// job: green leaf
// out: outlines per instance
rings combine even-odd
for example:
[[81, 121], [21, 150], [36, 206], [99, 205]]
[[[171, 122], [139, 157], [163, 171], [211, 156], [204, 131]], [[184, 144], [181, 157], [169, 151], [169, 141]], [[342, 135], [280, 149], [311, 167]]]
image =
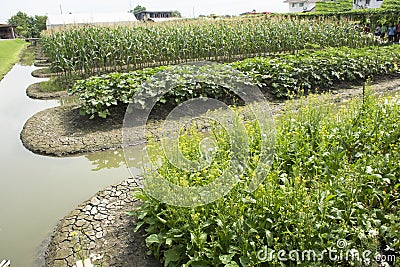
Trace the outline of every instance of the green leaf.
[[149, 247], [150, 245], [155, 243], [160, 244], [160, 241], [157, 234], [152, 234], [146, 238], [145, 241], [147, 246]]
[[232, 259], [234, 256], [234, 254], [227, 254], [223, 255], [220, 255], [219, 258], [221, 260], [222, 264], [229, 264], [232, 260]]
[[170, 249], [164, 252], [164, 255], [165, 261], [164, 265], [167, 266], [172, 262], [176, 262], [180, 260], [181, 256], [181, 254], [177, 250], [173, 248], [174, 249]]

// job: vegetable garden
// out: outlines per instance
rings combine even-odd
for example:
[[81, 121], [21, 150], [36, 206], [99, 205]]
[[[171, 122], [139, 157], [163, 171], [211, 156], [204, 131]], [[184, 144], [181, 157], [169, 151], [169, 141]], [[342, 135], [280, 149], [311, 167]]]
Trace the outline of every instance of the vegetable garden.
[[[389, 46], [385, 47], [372, 47], [356, 49], [344, 48], [332, 48], [315, 51], [302, 51], [294, 55], [276, 55], [272, 57], [257, 57], [228, 64], [252, 78], [254, 83], [261, 87], [266, 92], [271, 93], [277, 97], [287, 97], [291, 94], [302, 91], [309, 92], [328, 89], [338, 82], [348, 82], [363, 81], [367, 78], [382, 75], [388, 75], [398, 73], [398, 66], [396, 62], [400, 55], [400, 46]], [[140, 85], [157, 72], [165, 70], [173, 70], [173, 74], [169, 78], [182, 86], [171, 94], [165, 96], [164, 100], [178, 104], [193, 97], [208, 96], [221, 97], [225, 89], [217, 86], [210, 89], [207, 84], [183, 84], [179, 77], [186, 72], [188, 67], [174, 66], [163, 66], [165, 67], [148, 68], [127, 73], [116, 73], [93, 77], [78, 81], [69, 93], [79, 96], [81, 103], [81, 113], [93, 116], [106, 117], [111, 114], [110, 107], [127, 104], [131, 102], [134, 95], [139, 90], [147, 90]], [[207, 69], [210, 67], [205, 67], [204, 71], [210, 78], [213, 74]]]
[[[256, 166], [262, 137], [255, 122], [247, 123], [247, 135], [251, 141], [250, 152], [253, 156], [235, 188], [223, 198], [204, 206], [187, 208], [169, 206], [154, 199], [144, 191], [137, 191], [136, 198], [143, 201], [143, 205], [132, 213], [139, 218], [137, 229], [144, 227], [147, 235], [146, 243], [156, 257], [162, 259], [166, 266], [276, 266], [301, 264], [305, 266], [363, 266], [376, 264], [375, 256], [384, 252], [391, 254], [400, 249], [399, 239], [400, 155], [399, 131], [400, 97], [377, 100], [369, 96], [362, 101], [356, 100], [340, 108], [316, 98], [297, 110], [289, 108], [277, 123], [277, 141], [272, 168], [261, 186], [252, 194], [243, 189], [251, 180], [255, 170], [250, 166]], [[186, 173], [164, 159], [166, 163], [158, 170], [170, 183], [194, 186], [212, 181], [216, 174], [221, 173], [230, 155], [223, 152], [229, 151], [230, 136], [217, 128], [212, 132], [217, 138], [220, 152], [209, 168], [193, 173]], [[197, 150], [200, 135], [192, 132], [182, 136], [181, 149], [188, 159], [197, 160], [201, 155]], [[361, 254], [365, 251], [372, 251], [368, 258], [345, 256], [351, 248]], [[315, 250], [316, 258], [302, 258], [304, 250]], [[276, 253], [281, 250], [286, 251], [285, 260], [279, 260]], [[323, 252], [328, 249], [335, 250], [336, 260]], [[163, 155], [158, 144], [153, 144], [154, 154]], [[345, 240], [347, 247], [338, 247], [337, 240]], [[297, 254], [287, 255], [290, 250], [296, 250]]]
[[195, 22], [176, 23], [161, 25], [152, 25], [140, 27], [118, 27], [114, 28], [100, 27], [80, 27], [44, 35], [42, 40], [43, 50], [51, 62], [53, 70], [67, 77], [73, 77], [77, 75], [84, 77], [92, 76], [101, 72], [126, 71], [140, 69], [146, 67], [176, 64], [194, 60], [208, 60], [220, 62], [230, 62], [245, 58], [281, 52], [293, 52], [301, 49], [348, 46], [353, 48], [376, 44], [374, 39], [359, 33], [351, 25], [340, 22], [315, 24], [310, 27], [310, 22], [286, 21], [273, 21], [260, 19], [258, 20], [239, 20], [195, 23]]
[[[267, 246], [266, 254], [283, 249], [300, 251], [312, 249], [319, 253], [327, 249], [337, 249], [337, 240], [344, 240], [348, 246], [340, 248], [338, 253], [347, 253], [347, 248], [359, 251], [371, 251], [372, 255], [391, 254], [398, 256], [391, 264], [400, 264], [400, 216], [398, 203], [400, 199], [400, 133], [398, 124], [400, 113], [400, 96], [377, 99], [368, 93], [362, 98], [340, 106], [331, 103], [323, 97], [314, 97], [295, 108], [290, 105], [277, 120], [276, 148], [271, 169], [258, 189], [250, 194], [240, 186], [251, 180], [258, 162], [263, 136], [256, 121], [246, 121], [244, 134], [250, 139], [250, 161], [233, 190], [221, 199], [203, 206], [188, 208], [169, 206], [153, 198], [143, 190], [138, 190], [134, 197], [144, 204], [131, 213], [137, 218], [137, 230], [144, 228], [148, 249], [167, 266], [274, 266], [278, 265], [361, 266], [381, 263], [371, 256], [367, 259], [341, 258], [335, 261], [328, 257], [312, 262], [297, 258], [282, 262], [276, 258], [260, 259], [258, 252]], [[234, 97], [229, 89], [211, 82], [214, 75], [223, 75], [229, 79], [235, 79], [235, 73], [228, 70], [240, 71], [265, 93], [271, 94], [276, 98], [286, 98], [330, 89], [339, 83], [362, 84], [370, 78], [399, 76], [400, 45], [379, 45], [372, 35], [364, 35], [346, 21], [326, 20], [299, 20], [256, 19], [252, 20], [226, 20], [215, 22], [185, 22], [135, 27], [90, 27], [72, 28], [44, 35], [42, 41], [43, 48], [51, 63], [51, 69], [61, 77], [70, 80], [80, 78], [68, 92], [79, 97], [82, 119], [111, 116], [116, 107], [124, 107], [132, 102], [144, 107], [147, 98], [156, 95], [156, 85], [142, 85], [154, 75], [165, 70], [169, 73], [165, 81], [176, 85], [174, 90], [160, 98], [160, 105], [167, 103], [179, 104], [189, 99], [205, 96], [220, 99]], [[229, 148], [230, 136], [218, 127], [212, 127], [211, 133], [218, 142], [218, 153], [211, 165], [200, 171], [184, 172], [164, 158], [158, 171], [171, 183], [187, 186], [203, 185], [213, 180], [223, 169], [230, 156]], [[196, 161], [202, 156], [198, 148], [203, 135], [190, 128], [179, 139], [182, 152], [187, 158]], [[176, 64], [202, 60], [224, 63], [201, 66], [199, 75], [191, 64]], [[156, 141], [149, 141], [148, 148], [158, 155], [165, 155]], [[187, 83], [181, 76], [198, 75], [195, 83]]]

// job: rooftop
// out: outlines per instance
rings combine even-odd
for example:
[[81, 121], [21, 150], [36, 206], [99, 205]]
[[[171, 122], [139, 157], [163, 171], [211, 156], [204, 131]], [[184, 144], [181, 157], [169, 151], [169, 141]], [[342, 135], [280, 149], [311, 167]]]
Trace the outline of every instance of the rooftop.
[[76, 24], [99, 23], [103, 23], [126, 22], [136, 22], [137, 20], [135, 16], [131, 13], [125, 13], [90, 13], [70, 14], [52, 15], [48, 15], [46, 25], [59, 25]]
[[287, 3], [315, 3], [319, 1], [317, 0], [285, 0], [282, 2]]

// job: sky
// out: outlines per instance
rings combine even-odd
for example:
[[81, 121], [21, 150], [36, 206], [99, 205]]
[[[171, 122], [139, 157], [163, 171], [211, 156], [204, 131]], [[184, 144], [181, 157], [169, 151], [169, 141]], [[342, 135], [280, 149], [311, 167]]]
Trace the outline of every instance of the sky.
[[167, 0], [76, 0], [12, 0], [2, 5], [0, 11], [0, 23], [6, 22], [10, 17], [20, 11], [24, 12], [31, 16], [34, 15], [60, 14], [60, 6], [63, 13], [113, 13], [126, 12], [138, 5], [144, 6], [149, 10], [179, 10], [184, 17], [193, 17], [193, 12], [196, 17], [201, 14], [206, 15], [214, 13], [220, 15], [235, 15], [256, 9], [256, 11], [283, 12], [288, 12], [288, 4], [283, 2], [283, 0]]

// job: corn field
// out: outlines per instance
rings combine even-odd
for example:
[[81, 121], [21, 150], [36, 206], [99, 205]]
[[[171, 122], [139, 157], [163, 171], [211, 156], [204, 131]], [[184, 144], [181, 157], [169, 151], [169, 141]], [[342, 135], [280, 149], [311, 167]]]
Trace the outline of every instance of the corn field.
[[193, 22], [178, 22], [167, 24], [157, 24], [134, 27], [130, 26], [108, 27], [90, 26], [69, 28], [59, 32], [47, 32], [42, 35], [42, 43], [43, 51], [52, 63], [52, 70], [59, 73], [65, 77], [87, 77], [103, 73], [119, 71], [127, 71], [163, 65], [177, 64], [195, 60], [206, 60], [222, 62], [231, 62], [245, 58], [283, 52], [292, 52], [300, 49], [347, 46], [352, 47], [361, 47], [373, 44], [374, 40], [370, 37], [360, 34], [350, 24], [343, 22], [321, 22], [312, 24], [308, 21], [273, 21], [262, 19], [252, 20], [232, 20]]

